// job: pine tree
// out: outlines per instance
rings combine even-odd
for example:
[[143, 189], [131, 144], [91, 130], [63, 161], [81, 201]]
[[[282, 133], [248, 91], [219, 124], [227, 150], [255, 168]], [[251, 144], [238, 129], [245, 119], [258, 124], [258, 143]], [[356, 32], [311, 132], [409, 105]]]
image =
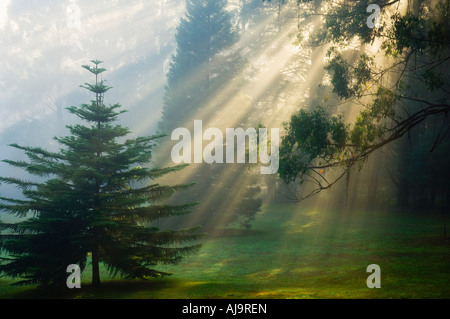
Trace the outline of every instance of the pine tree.
[[160, 130], [166, 133], [177, 127], [197, 110], [208, 98], [212, 94], [228, 80], [233, 77], [242, 66], [243, 61], [238, 52], [234, 51], [224, 52], [239, 40], [239, 35], [232, 22], [232, 15], [226, 10], [227, 0], [186, 0], [186, 16], [180, 20], [176, 35], [177, 50], [172, 57], [172, 61], [167, 76], [167, 85], [164, 100], [162, 121], [160, 123]]
[[[238, 200], [236, 212], [234, 216], [234, 222], [238, 222], [240, 227], [248, 230], [251, 229], [253, 223], [256, 217], [256, 214], [261, 211], [262, 200], [261, 195], [261, 188], [257, 183], [253, 184], [247, 185], [246, 189], [243, 195]], [[233, 221], [233, 218], [230, 222], [230, 225]]]
[[0, 261], [0, 273], [20, 280], [15, 284], [29, 284], [43, 286], [64, 284], [67, 276], [66, 267], [70, 264], [78, 264], [83, 271], [88, 261], [91, 254], [93, 287], [100, 284], [99, 264], [103, 263], [111, 274], [131, 278], [159, 277], [169, 274], [153, 268], [159, 264], [175, 264], [184, 256], [196, 252], [200, 245], [184, 243], [198, 239], [197, 228], [174, 231], [169, 230], [163, 231], [146, 225], [158, 219], [189, 213], [195, 204], [168, 205], [160, 202], [180, 190], [185, 189], [191, 185], [164, 186], [152, 183], [154, 179], [166, 174], [179, 171], [184, 165], [167, 168], [147, 168], [142, 166], [150, 162], [155, 141], [162, 135], [124, 139], [131, 132], [126, 128], [114, 123], [122, 112], [120, 104], [106, 106], [103, 101], [105, 93], [111, 88], [100, 78], [105, 69], [99, 66], [103, 61], [94, 60], [92, 65], [82, 67], [95, 75], [96, 83], [81, 85], [96, 95], [90, 104], [67, 108], [70, 112], [89, 124], [68, 126], [71, 135], [55, 139], [62, 147], [59, 152], [50, 152], [38, 147], [25, 147], [14, 144], [10, 146], [24, 151], [30, 162], [5, 160], [10, 165], [24, 169], [31, 175], [49, 178], [44, 182], [36, 182], [1, 176], [0, 181], [20, 187], [26, 199], [22, 200], [0, 197], [0, 210], [24, 219], [15, 223], [0, 223], [0, 252], [4, 256]]

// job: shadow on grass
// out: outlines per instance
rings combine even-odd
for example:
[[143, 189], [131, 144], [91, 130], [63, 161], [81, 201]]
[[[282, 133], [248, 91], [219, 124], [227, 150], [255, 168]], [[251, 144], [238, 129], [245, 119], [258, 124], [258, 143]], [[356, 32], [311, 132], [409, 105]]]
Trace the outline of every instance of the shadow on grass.
[[9, 298], [16, 299], [62, 299], [95, 298], [93, 299], [127, 298], [127, 295], [133, 295], [145, 292], [150, 292], [149, 295], [159, 290], [170, 288], [173, 284], [165, 280], [134, 281], [128, 280], [116, 280], [114, 281], [106, 281], [102, 283], [100, 287], [93, 287], [89, 284], [82, 284], [81, 289], [70, 289], [66, 287], [54, 287], [48, 288], [30, 287], [9, 295]]
[[261, 285], [215, 282], [190, 281], [177, 279], [159, 279], [157, 280], [140, 281], [124, 280], [113, 280], [103, 282], [100, 287], [93, 287], [88, 284], [82, 285], [81, 289], [69, 289], [64, 287], [52, 288], [25, 288], [9, 295], [7, 299], [206, 299], [247, 298], [251, 295], [257, 296]]
[[217, 238], [236, 237], [252, 237], [261, 236], [267, 233], [266, 231], [258, 230], [247, 229], [231, 228], [220, 228], [222, 229], [218, 229], [211, 233], [207, 235], [207, 238]]

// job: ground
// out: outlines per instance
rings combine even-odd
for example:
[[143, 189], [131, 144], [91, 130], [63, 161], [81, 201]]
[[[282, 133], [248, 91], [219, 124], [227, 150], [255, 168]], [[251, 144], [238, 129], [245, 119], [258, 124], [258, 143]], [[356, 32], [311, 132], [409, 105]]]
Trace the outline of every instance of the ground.
[[[104, 270], [102, 274], [103, 284], [100, 290], [92, 290], [89, 285], [90, 274], [87, 268], [83, 274], [82, 288], [55, 292], [44, 291], [31, 287], [11, 287], [12, 280], [0, 279], [0, 298], [148, 298], [181, 299], [210, 298], [398, 298], [450, 298], [450, 238], [444, 239], [444, 225], [450, 226], [450, 214], [373, 211], [359, 211], [351, 212], [315, 209], [310, 207], [290, 205], [269, 205], [264, 207], [250, 231], [226, 228], [204, 238], [202, 248], [198, 254], [184, 259], [179, 265], [159, 268], [174, 273], [171, 277], [146, 281], [131, 281], [109, 278]], [[365, 283], [370, 274], [365, 271], [369, 264], [378, 264], [381, 269], [381, 289], [369, 289]]]

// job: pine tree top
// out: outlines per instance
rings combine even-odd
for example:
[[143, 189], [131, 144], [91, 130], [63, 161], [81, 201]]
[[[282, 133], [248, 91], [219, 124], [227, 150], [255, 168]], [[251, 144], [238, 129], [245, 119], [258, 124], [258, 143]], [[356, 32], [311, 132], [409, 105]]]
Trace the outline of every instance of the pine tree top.
[[91, 60], [91, 61], [95, 66], [96, 67], [92, 67], [89, 65], [82, 65], [82, 67], [94, 74], [97, 75], [102, 73], [106, 71], [106, 69], [104, 68], [98, 68], [99, 64], [103, 63], [103, 61], [97, 60]]

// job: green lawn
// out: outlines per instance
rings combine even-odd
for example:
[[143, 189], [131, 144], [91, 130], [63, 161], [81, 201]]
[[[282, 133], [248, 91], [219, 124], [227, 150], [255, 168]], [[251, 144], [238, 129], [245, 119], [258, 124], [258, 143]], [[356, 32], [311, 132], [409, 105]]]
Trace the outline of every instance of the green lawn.
[[[450, 216], [412, 213], [362, 212], [325, 212], [309, 208], [270, 205], [263, 208], [250, 232], [229, 228], [210, 235], [203, 240], [203, 246], [198, 254], [184, 259], [179, 265], [160, 268], [174, 273], [171, 277], [146, 281], [130, 281], [111, 279], [103, 272], [103, 287], [96, 291], [89, 287], [89, 270], [84, 271], [82, 289], [49, 292], [30, 287], [20, 288], [10, 287], [11, 280], [0, 280], [0, 298], [177, 298], [396, 298], [450, 298], [450, 241], [444, 239], [443, 224], [450, 228]], [[368, 264], [378, 264], [381, 268], [381, 289], [369, 289], [366, 285]]]

